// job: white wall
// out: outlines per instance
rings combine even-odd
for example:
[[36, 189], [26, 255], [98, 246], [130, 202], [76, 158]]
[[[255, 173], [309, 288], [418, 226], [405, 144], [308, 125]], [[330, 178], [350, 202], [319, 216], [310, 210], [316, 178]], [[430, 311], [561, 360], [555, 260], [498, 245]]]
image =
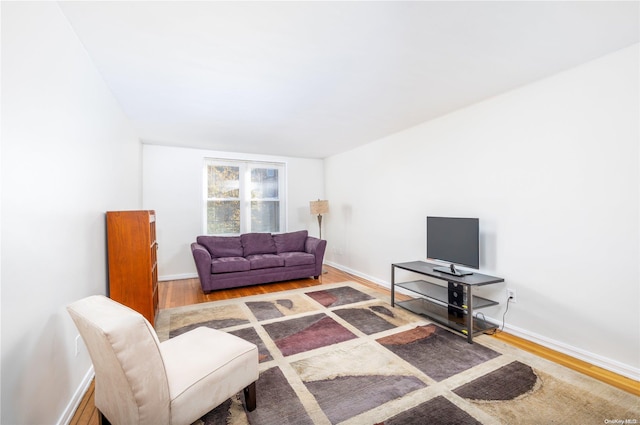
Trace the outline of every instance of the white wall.
[[501, 321], [507, 287], [517, 290], [518, 303], [511, 305], [506, 319], [508, 330], [638, 379], [640, 370], [639, 247], [639, 69], [638, 44], [587, 64], [353, 150], [325, 160], [326, 196], [332, 204], [332, 214], [327, 216], [328, 261], [382, 283], [390, 282], [390, 263], [425, 259], [425, 216], [440, 215], [480, 217], [481, 229], [481, 271], [506, 278], [506, 283], [484, 288], [484, 293], [504, 302], [484, 313]]
[[1, 306], [2, 364], [1, 424], [47, 424], [62, 423], [69, 419], [83, 388], [88, 382], [91, 363], [85, 348], [75, 357], [75, 338], [78, 333], [64, 307], [69, 303], [90, 294], [106, 294], [106, 259], [105, 210], [141, 208], [141, 144], [55, 2], [2, 2], [2, 165]]
[[158, 257], [159, 279], [164, 280], [178, 279], [197, 276], [190, 246], [197, 236], [203, 234], [203, 170], [205, 158], [226, 158], [262, 161], [284, 162], [286, 166], [287, 201], [287, 231], [308, 229], [311, 235], [318, 235], [317, 219], [309, 214], [309, 201], [323, 197], [323, 160], [231, 153], [143, 144], [143, 205], [145, 209], [155, 209], [157, 216]]

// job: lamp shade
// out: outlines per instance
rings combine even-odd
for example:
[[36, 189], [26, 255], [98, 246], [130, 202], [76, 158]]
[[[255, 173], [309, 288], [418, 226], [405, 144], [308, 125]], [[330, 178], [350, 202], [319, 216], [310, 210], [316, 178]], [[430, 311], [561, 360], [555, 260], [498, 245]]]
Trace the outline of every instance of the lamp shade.
[[310, 213], [316, 215], [320, 215], [325, 214], [329, 212], [328, 201], [326, 200], [319, 200], [315, 201], [310, 201]]

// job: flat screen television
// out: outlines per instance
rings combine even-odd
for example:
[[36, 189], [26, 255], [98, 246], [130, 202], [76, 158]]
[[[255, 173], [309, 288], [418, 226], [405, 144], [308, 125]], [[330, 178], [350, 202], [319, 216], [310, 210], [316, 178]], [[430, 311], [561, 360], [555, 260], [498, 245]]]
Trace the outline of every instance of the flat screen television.
[[479, 218], [435, 217], [428, 216], [426, 221], [427, 237], [427, 258], [451, 263], [449, 267], [439, 267], [433, 268], [439, 271], [459, 276], [473, 273], [465, 270], [458, 270], [454, 265], [460, 265], [470, 267], [474, 269], [479, 269]]

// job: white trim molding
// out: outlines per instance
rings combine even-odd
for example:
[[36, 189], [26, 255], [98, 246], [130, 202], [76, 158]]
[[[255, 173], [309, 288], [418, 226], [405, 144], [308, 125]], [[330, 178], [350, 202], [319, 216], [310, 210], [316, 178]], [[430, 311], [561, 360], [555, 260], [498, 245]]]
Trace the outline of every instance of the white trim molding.
[[183, 273], [181, 274], [166, 275], [160, 276], [158, 277], [158, 281], [164, 281], [181, 280], [185, 279], [198, 278], [198, 277], [197, 273]]
[[[550, 349], [583, 361], [640, 382], [640, 369], [631, 367], [631, 366], [613, 360], [546, 337], [505, 323], [504, 330], [513, 335], [527, 340]], [[498, 320], [488, 317], [487, 320], [495, 324], [500, 323]]]
[[91, 365], [63, 412], [56, 425], [66, 425], [70, 423], [84, 396], [87, 392], [95, 375], [93, 365]]

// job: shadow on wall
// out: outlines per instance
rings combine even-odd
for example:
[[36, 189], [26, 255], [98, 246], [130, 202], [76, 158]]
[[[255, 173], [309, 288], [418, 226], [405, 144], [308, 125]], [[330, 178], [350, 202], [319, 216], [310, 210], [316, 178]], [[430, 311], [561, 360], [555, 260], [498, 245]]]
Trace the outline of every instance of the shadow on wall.
[[492, 271], [496, 270], [497, 237], [495, 231], [484, 231], [479, 234], [480, 252], [480, 265], [481, 269], [491, 270]]
[[[337, 240], [332, 241], [330, 252], [331, 253], [330, 258], [334, 261], [343, 265], [349, 265], [352, 259], [351, 256], [346, 254], [350, 252], [352, 237], [350, 233], [353, 213], [352, 205], [348, 204], [341, 204], [339, 208], [334, 208], [335, 213], [333, 215], [336, 220], [334, 220], [334, 226], [331, 226], [331, 219], [327, 224], [327, 234], [340, 234], [341, 237]], [[340, 222], [336, 221], [341, 220]]]

